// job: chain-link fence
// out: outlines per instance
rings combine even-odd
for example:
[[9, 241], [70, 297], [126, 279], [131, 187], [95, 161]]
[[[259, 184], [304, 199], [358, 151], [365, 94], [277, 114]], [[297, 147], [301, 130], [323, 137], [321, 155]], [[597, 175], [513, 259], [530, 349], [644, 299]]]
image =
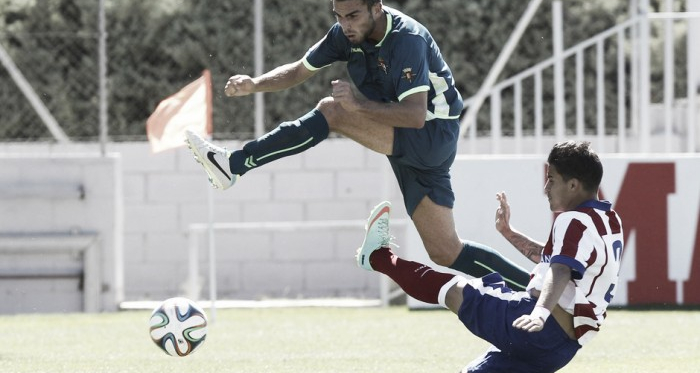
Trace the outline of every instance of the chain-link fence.
[[2, 6], [2, 18], [0, 25], [0, 44], [12, 60], [6, 61], [0, 69], [0, 140], [41, 140], [53, 138], [47, 127], [39, 116], [26, 92], [20, 89], [23, 83], [33, 92], [72, 139], [95, 138], [98, 133], [98, 104], [97, 100], [98, 80], [96, 16], [97, 12], [96, 2], [84, 0], [81, 4], [62, 2], [45, 6], [23, 7], [21, 2], [4, 0]]
[[[254, 0], [102, 0], [0, 0], [0, 44], [7, 52], [23, 77], [69, 138], [74, 141], [96, 141], [99, 137], [99, 34], [98, 19], [101, 2], [106, 6], [108, 140], [145, 140], [145, 122], [160, 101], [199, 77], [205, 68], [212, 72], [215, 138], [246, 139], [254, 135], [254, 96], [231, 99], [223, 95], [223, 86], [231, 74], [254, 74]], [[386, 5], [399, 7], [425, 24], [432, 31], [453, 71], [459, 89], [465, 98], [475, 93], [527, 4], [507, 1], [475, 0], [466, 4], [461, 0], [430, 2], [422, 0], [384, 0]], [[330, 0], [264, 0], [264, 62], [266, 70], [298, 59], [324, 35], [333, 21]], [[0, 141], [51, 141], [54, 137], [17, 83], [17, 77], [0, 64]], [[285, 91], [265, 95], [265, 127], [268, 131], [282, 121], [294, 119], [305, 113], [330, 91], [330, 80], [347, 77], [341, 63], [319, 73], [312, 84], [304, 84]], [[628, 0], [572, 0], [567, 2], [566, 45], [572, 45], [627, 18]], [[501, 76], [511, 76], [551, 55], [551, 11], [543, 5]], [[511, 104], [505, 101], [503, 133], [512, 133]], [[617, 82], [613, 64], [606, 64], [606, 89], [612, 89]], [[480, 111], [479, 130], [489, 131], [489, 111], [487, 105]], [[552, 124], [552, 110], [545, 110], [545, 126]], [[653, 99], [663, 91], [654, 80]], [[678, 73], [684, 75], [683, 61], [677, 57]], [[587, 96], [593, 97], [594, 85], [586, 84]], [[653, 64], [653, 74], [659, 74], [661, 63]], [[682, 32], [675, 42], [683, 44]], [[610, 117], [606, 123], [615, 124], [615, 118]], [[683, 76], [675, 81], [681, 85]], [[548, 83], [544, 90], [552, 91]]]
[[[204, 69], [210, 69], [213, 78], [214, 130], [217, 138], [249, 138], [254, 135], [253, 96], [233, 99], [223, 96], [223, 87], [229, 76], [234, 73], [253, 74], [253, 1], [210, 0], [201, 2], [177, 1], [106, 0], [107, 37], [108, 137], [110, 141], [145, 140], [145, 122], [160, 101], [199, 77]], [[92, 0], [44, 0], [38, 3], [15, 0], [0, 0], [0, 46], [6, 51], [16, 69], [0, 65], [0, 141], [53, 141], [54, 138], [21, 86], [24, 81], [72, 141], [96, 141], [99, 137], [99, 88], [100, 84], [98, 53], [100, 35], [98, 26], [99, 2]], [[265, 16], [265, 27], [268, 35], [276, 35], [265, 40], [267, 68], [299, 59], [308, 47], [324, 34], [332, 20], [330, 12], [299, 12], [297, 6], [318, 5], [316, 0], [285, 1], [281, 0], [265, 0], [266, 8], [276, 9]], [[330, 89], [324, 85], [307, 85], [271, 96], [267, 101], [284, 100], [284, 105], [268, 105], [265, 120], [268, 129], [283, 120], [289, 120], [309, 110]], [[329, 83], [338, 69], [321, 73]]]
[[[223, 86], [230, 75], [238, 73], [253, 75], [254, 0], [163, 0], [104, 0], [107, 21], [108, 137], [110, 141], [145, 140], [145, 122], [160, 100], [172, 94], [201, 75], [204, 69], [211, 70], [213, 83], [214, 131], [217, 138], [252, 138], [254, 129], [253, 96], [230, 99], [223, 95]], [[0, 45], [5, 47], [20, 71], [70, 139], [76, 141], [96, 141], [99, 135], [98, 22], [99, 0], [45, 0], [33, 2], [22, 0], [0, 0]], [[444, 55], [453, 67], [458, 86], [465, 96], [473, 94], [498, 52], [497, 48], [483, 49], [482, 36], [486, 28], [491, 36], [487, 45], [502, 45], [525, 4], [495, 3], [489, 0], [479, 0], [466, 7], [461, 0], [430, 2], [412, 0], [384, 1], [414, 15], [438, 35]], [[264, 52], [265, 70], [299, 59], [307, 49], [324, 35], [333, 21], [331, 0], [264, 0]], [[51, 139], [50, 133], [6, 69], [0, 66], [0, 141], [33, 141]], [[317, 101], [330, 92], [330, 80], [347, 77], [342, 64], [336, 64], [314, 76], [314, 82], [265, 96], [265, 127], [269, 130], [279, 122], [296, 118], [315, 106]], [[490, 17], [495, 14], [507, 21], [492, 25], [465, 22], [475, 17]], [[544, 13], [541, 26], [532, 25], [533, 29], [549, 28]], [[432, 17], [434, 13], [451, 14], [448, 20]], [[529, 49], [533, 61], [543, 58]], [[507, 73], [522, 69], [514, 66]]]

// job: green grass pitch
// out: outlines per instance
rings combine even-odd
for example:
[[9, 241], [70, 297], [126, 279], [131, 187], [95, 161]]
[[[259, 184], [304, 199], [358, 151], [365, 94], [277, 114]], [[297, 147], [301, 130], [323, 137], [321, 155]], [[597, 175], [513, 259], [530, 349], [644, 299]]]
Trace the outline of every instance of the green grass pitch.
[[[218, 310], [216, 323], [210, 324], [208, 338], [202, 347], [191, 356], [183, 358], [169, 357], [152, 343], [148, 333], [149, 311], [139, 311], [99, 314], [65, 314], [0, 316], [0, 328], [3, 336], [0, 351], [0, 371], [5, 373], [42, 372], [52, 373], [183, 372], [273, 372], [277, 373], [326, 372], [340, 373], [345, 372], [456, 372], [487, 348], [487, 344], [469, 333], [449, 311], [411, 311], [404, 307], [384, 308], [323, 308], [233, 309]], [[700, 311], [645, 311], [611, 310], [600, 334], [581, 350], [570, 365], [561, 371], [566, 373], [615, 372], [695, 372], [700, 368]]]

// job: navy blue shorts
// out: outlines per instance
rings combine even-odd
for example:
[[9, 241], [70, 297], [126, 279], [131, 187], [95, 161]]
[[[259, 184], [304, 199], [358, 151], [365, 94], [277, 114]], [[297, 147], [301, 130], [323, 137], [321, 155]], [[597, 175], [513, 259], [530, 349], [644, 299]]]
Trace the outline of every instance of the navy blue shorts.
[[536, 303], [536, 299], [531, 297], [527, 292], [516, 292], [507, 287], [501, 276], [496, 272], [483, 277], [469, 280], [463, 291], [464, 300], [458, 314], [460, 321], [474, 334], [492, 344], [491, 348], [484, 354], [469, 364], [462, 372], [466, 373], [483, 372], [536, 372], [540, 373], [554, 372], [566, 365], [575, 355], [580, 347], [577, 341], [571, 340], [552, 316], [548, 319], [543, 330], [538, 332], [529, 332], [514, 328], [512, 324], [514, 320], [523, 315], [531, 313]]
[[436, 204], [452, 208], [454, 204], [454, 194], [452, 190], [449, 171], [457, 153], [457, 141], [459, 137], [459, 120], [434, 119], [425, 123], [424, 127], [420, 129], [402, 128], [395, 128], [394, 133], [393, 154], [388, 158], [400, 187], [408, 214], [412, 216], [415, 209], [422, 199], [427, 196]]

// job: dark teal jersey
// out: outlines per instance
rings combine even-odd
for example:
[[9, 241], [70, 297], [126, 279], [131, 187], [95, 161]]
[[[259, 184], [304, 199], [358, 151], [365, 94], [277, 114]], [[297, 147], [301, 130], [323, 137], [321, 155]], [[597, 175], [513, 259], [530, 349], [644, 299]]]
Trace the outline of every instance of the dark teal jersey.
[[338, 61], [345, 61], [350, 76], [356, 86], [368, 99], [383, 102], [397, 102], [416, 92], [428, 92], [428, 110], [426, 121], [437, 118], [444, 119], [457, 119], [463, 108], [462, 99], [457, 89], [450, 69], [443, 59], [439, 48], [426, 28], [415, 20], [392, 8], [383, 6], [387, 19], [387, 28], [384, 38], [376, 45], [366, 42], [357, 45], [351, 44], [338, 23], [334, 24], [324, 38], [310, 48], [303, 60], [305, 66], [310, 70], [317, 70]]

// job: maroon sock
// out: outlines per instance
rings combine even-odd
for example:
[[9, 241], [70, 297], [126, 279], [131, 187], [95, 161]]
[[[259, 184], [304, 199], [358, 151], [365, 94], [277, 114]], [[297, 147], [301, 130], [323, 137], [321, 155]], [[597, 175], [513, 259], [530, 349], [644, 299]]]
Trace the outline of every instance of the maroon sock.
[[375, 271], [382, 273], [388, 276], [393, 280], [409, 295], [416, 299], [427, 303], [438, 304], [438, 295], [442, 287], [454, 277], [454, 275], [436, 271], [427, 265], [402, 259], [397, 256], [388, 248], [382, 248], [373, 252], [370, 256], [370, 264]]

